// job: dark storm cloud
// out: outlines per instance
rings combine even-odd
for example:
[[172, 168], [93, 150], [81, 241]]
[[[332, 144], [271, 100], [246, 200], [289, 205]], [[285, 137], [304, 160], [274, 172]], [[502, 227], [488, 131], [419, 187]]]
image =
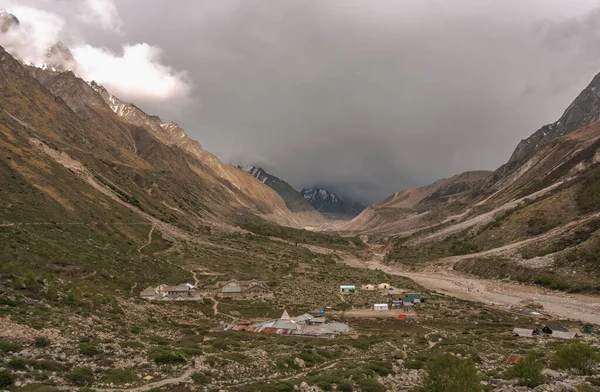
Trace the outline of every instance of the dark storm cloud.
[[[117, 50], [124, 43], [146, 42], [164, 49], [164, 61], [175, 69], [187, 71], [194, 88], [192, 94], [201, 104], [183, 107], [178, 104], [144, 102], [142, 107], [179, 122], [190, 134], [228, 163], [260, 165], [298, 187], [320, 185], [361, 201], [375, 202], [402, 188], [421, 185], [467, 170], [494, 169], [506, 161], [519, 140], [528, 136], [545, 123], [553, 122], [600, 68], [599, 14], [596, 1], [550, 0], [371, 1], [359, 0], [302, 1], [298, 0], [211, 0], [197, 1], [115, 0], [122, 23], [118, 33], [100, 33], [99, 26], [80, 26], [90, 44]], [[41, 7], [53, 2], [37, 0]], [[53, 0], [63, 4], [69, 0]]]

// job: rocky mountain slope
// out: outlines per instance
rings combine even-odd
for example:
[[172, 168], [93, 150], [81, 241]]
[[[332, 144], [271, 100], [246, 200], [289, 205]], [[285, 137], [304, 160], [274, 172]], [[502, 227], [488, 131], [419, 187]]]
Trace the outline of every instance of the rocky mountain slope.
[[338, 196], [324, 189], [316, 187], [303, 189], [300, 192], [303, 197], [314, 209], [331, 218], [336, 219], [351, 219], [360, 213], [360, 210], [355, 206], [351, 206], [345, 202]]
[[[0, 115], [5, 128], [2, 146], [5, 150], [26, 152], [30, 159], [11, 160], [10, 170], [23, 174], [32, 186], [49, 190], [46, 195], [66, 208], [65, 216], [84, 213], [72, 205], [83, 199], [94, 199], [101, 197], [106, 202], [96, 207], [112, 209], [116, 202], [137, 213], [140, 219], [153, 219], [180, 224], [180, 219], [192, 227], [201, 227], [212, 222], [228, 222], [240, 212], [251, 214], [285, 225], [302, 226], [302, 221], [289, 211], [278, 194], [242, 170], [224, 164], [189, 137], [174, 123], [165, 123], [158, 117], [148, 115], [136, 107], [122, 102], [94, 83], [88, 84], [69, 71], [61, 73], [25, 66], [1, 49], [2, 98]], [[53, 172], [62, 167], [72, 171], [71, 178], [59, 181]], [[79, 192], [69, 183], [83, 180], [90, 188]]]
[[600, 74], [595, 76], [590, 84], [585, 88], [566, 110], [559, 120], [553, 123], [544, 126], [529, 137], [521, 141], [518, 145], [510, 158], [509, 163], [521, 161], [531, 155], [542, 143], [556, 138], [562, 136], [600, 120]]
[[467, 173], [419, 189], [402, 191], [371, 207], [342, 228], [347, 231], [370, 236], [372, 240], [387, 243], [387, 262], [402, 263], [415, 269], [435, 265], [445, 268], [449, 266], [488, 277], [517, 279], [521, 281], [542, 284], [553, 288], [600, 291], [600, 265], [596, 262], [600, 251], [600, 150], [600, 91], [598, 87], [600, 76], [596, 76], [592, 82], [574, 101], [556, 123], [545, 127], [519, 144], [509, 161], [492, 173], [483, 172]]
[[247, 165], [239, 168], [247, 172], [255, 178], [274, 190], [281, 196], [289, 210], [294, 213], [305, 215], [307, 223], [309, 221], [315, 224], [323, 223], [327, 220], [307, 202], [301, 194], [286, 182], [275, 176], [268, 173], [263, 169], [251, 165]]
[[394, 234], [400, 232], [413, 229], [421, 225], [429, 224], [428, 208], [434, 208], [439, 205], [458, 204], [458, 201], [465, 197], [467, 192], [473, 189], [492, 173], [487, 171], [474, 171], [463, 173], [447, 179], [442, 179], [423, 187], [412, 189], [403, 190], [395, 193], [383, 201], [367, 208], [358, 216], [343, 226], [342, 230], [353, 231], [357, 230], [363, 233], [373, 232]]

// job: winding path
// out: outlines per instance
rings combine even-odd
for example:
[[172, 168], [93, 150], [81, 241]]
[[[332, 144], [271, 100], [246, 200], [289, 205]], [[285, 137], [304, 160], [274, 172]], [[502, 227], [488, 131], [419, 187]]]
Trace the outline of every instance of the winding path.
[[97, 391], [108, 392], [126, 391], [135, 392], [147, 391], [156, 389], [167, 385], [183, 383], [188, 382], [189, 378], [196, 372], [196, 368], [193, 367], [186, 370], [181, 376], [173, 378], [165, 379], [158, 381], [150, 383], [137, 387], [126, 389], [121, 388], [117, 389], [101, 389], [96, 388]]
[[143, 248], [151, 244], [152, 242], [152, 235], [155, 228], [155, 227], [156, 226], [152, 225], [149, 231], [148, 235], [148, 239], [147, 243], [141, 246], [137, 251], [140, 253]]

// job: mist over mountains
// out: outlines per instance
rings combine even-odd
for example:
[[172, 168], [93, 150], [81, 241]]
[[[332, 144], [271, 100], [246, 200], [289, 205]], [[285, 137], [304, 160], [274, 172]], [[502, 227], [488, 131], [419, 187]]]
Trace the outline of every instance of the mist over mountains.
[[[62, 40], [89, 73], [84, 79], [97, 81], [117, 96], [169, 121], [177, 121], [190, 135], [225, 162], [237, 165], [253, 164], [275, 173], [298, 189], [318, 185], [345, 198], [371, 204], [380, 201], [399, 188], [414, 188], [473, 169], [492, 170], [503, 164], [519, 141], [559, 114], [596, 73], [599, 58], [593, 40], [595, 10], [590, 2], [553, 3], [526, 1], [509, 6], [498, 1], [475, 6], [462, 0], [449, 7], [414, 1], [406, 7], [387, 2], [383, 13], [380, 6], [362, 1], [311, 3], [258, 1], [251, 5], [234, 0], [224, 0], [217, 4], [186, 2], [177, 9], [162, 1], [15, 1], [1, 0], [0, 6], [17, 15], [23, 28], [44, 25], [45, 37]], [[42, 48], [42, 56], [49, 45], [28, 45]], [[140, 9], [147, 11], [144, 18], [139, 18]], [[198, 37], [190, 47], [190, 36]], [[155, 26], [169, 26], [166, 31]]]

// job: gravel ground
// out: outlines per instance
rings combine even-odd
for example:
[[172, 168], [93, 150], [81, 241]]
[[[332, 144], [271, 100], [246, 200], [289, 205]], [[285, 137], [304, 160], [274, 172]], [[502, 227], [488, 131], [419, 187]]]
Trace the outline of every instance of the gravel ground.
[[564, 319], [573, 319], [600, 325], [600, 297], [596, 296], [573, 294], [552, 291], [548, 291], [538, 287], [508, 283], [465, 276], [454, 271], [445, 269], [440, 269], [436, 271], [420, 272], [409, 272], [397, 267], [382, 265], [378, 259], [366, 262], [355, 259], [347, 259], [346, 262], [354, 267], [358, 267], [382, 270], [389, 274], [403, 276], [411, 279], [428, 289], [463, 299], [470, 300], [501, 307], [510, 306], [518, 306], [522, 300], [532, 300], [542, 305], [545, 312]]

